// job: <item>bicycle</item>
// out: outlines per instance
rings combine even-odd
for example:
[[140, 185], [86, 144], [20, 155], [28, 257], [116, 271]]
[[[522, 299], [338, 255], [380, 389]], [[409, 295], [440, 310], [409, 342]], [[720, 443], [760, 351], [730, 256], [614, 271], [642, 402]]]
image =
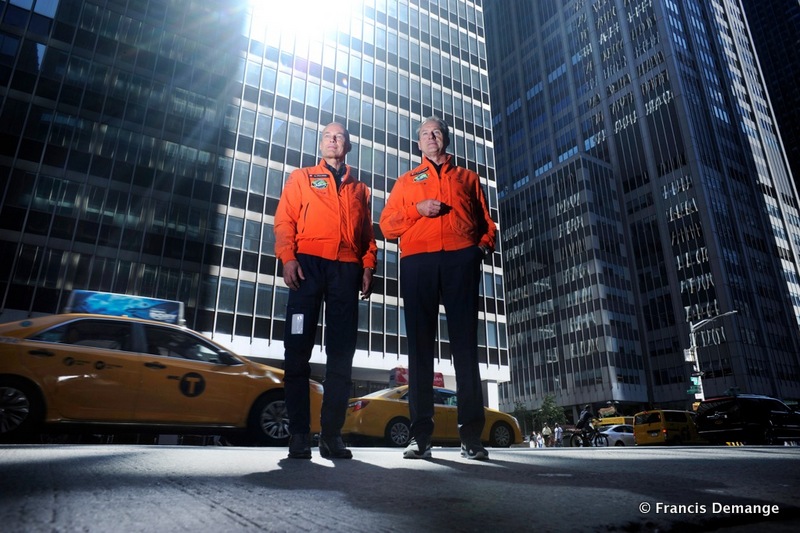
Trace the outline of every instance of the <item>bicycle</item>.
[[609, 446], [608, 436], [604, 434], [597, 429], [590, 426], [589, 428], [577, 433], [573, 434], [570, 439], [570, 446], [575, 447], [605, 447]]

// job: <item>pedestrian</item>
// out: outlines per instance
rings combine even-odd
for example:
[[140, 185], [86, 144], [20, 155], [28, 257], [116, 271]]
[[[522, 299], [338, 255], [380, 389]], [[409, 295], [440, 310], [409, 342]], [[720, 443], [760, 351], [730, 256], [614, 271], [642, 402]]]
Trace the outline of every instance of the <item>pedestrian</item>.
[[551, 429], [547, 423], [545, 423], [543, 428], [542, 430], [542, 434], [545, 446], [547, 447], [552, 446], [551, 437], [552, 433]]
[[561, 447], [562, 443], [563, 431], [563, 429], [558, 422], [555, 424], [554, 433], [554, 445], [557, 447]]
[[480, 442], [485, 420], [478, 354], [478, 318], [481, 263], [494, 249], [496, 229], [477, 173], [455, 165], [454, 157], [446, 152], [450, 141], [448, 124], [436, 116], [424, 120], [417, 131], [422, 160], [420, 165], [399, 177], [389, 196], [380, 218], [380, 227], [386, 239], [399, 239], [401, 295], [403, 299], [409, 349], [409, 403], [412, 439], [404, 452], [405, 458], [429, 458], [431, 436], [433, 432], [433, 374], [440, 300], [444, 305], [452, 357], [456, 375], [458, 420], [462, 457], [486, 461], [488, 453]]
[[370, 209], [370, 190], [363, 182], [358, 181], [344, 161], [351, 147], [348, 131], [340, 123], [330, 123], [323, 129], [320, 144], [321, 159], [318, 165], [293, 171], [286, 182], [275, 215], [275, 251], [283, 266], [283, 278], [289, 290], [284, 336], [285, 360], [285, 400], [289, 423], [289, 458], [311, 459], [309, 380], [311, 372], [309, 363], [315, 340], [320, 307], [324, 299], [326, 332], [325, 340], [326, 362], [319, 448], [322, 457], [348, 459], [353, 456], [340, 437], [352, 386], [352, 365], [357, 339], [359, 290], [364, 300], [372, 293], [373, 275], [377, 261], [377, 248], [374, 237]]

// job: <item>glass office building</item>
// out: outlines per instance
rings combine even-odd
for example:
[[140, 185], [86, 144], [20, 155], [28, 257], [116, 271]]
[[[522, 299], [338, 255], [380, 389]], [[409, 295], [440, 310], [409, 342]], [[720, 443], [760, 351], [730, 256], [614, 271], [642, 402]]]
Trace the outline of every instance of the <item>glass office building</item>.
[[[576, 407], [589, 402], [597, 408], [614, 401], [626, 412], [649, 405], [688, 408], [697, 398], [694, 382], [700, 380], [706, 397], [730, 391], [800, 397], [800, 279], [797, 272], [800, 223], [798, 197], [765, 93], [764, 84], [739, 0], [553, 0], [517, 1], [487, 0], [484, 5], [501, 214], [504, 225], [509, 340], [512, 380], [501, 387], [501, 408], [512, 409], [518, 402], [535, 409], [548, 394], [560, 405]], [[693, 374], [690, 331], [701, 377]]]
[[[373, 192], [372, 214], [380, 244], [376, 293], [361, 305], [354, 394], [388, 384], [390, 370], [406, 364], [407, 345], [398, 282], [398, 248], [380, 237], [377, 219], [396, 177], [420, 161], [415, 129], [427, 115], [441, 115], [452, 127], [452, 150], [458, 163], [480, 173], [494, 217], [498, 217], [482, 2], [437, 0], [402, 1], [366, 0], [270, 2], [237, 0], [13, 0], [0, 2], [0, 281], [0, 320], [62, 311], [73, 289], [98, 290], [183, 301], [188, 327], [207, 333], [236, 352], [276, 364], [282, 362], [287, 291], [273, 248], [273, 217], [285, 178], [293, 169], [318, 163], [319, 132], [331, 120], [347, 125], [354, 145], [347, 161]], [[481, 367], [490, 403], [497, 400], [497, 383], [509, 379], [501, 253], [485, 261], [480, 319]], [[436, 367], [451, 387], [454, 383], [446, 325], [442, 317]], [[324, 328], [311, 362], [324, 363]]]
[[800, 144], [796, 141], [800, 136], [800, 86], [797, 82], [800, 77], [800, 11], [800, 3], [795, 0], [742, 0], [747, 22], [753, 39], [758, 59], [764, 75], [772, 106], [785, 147], [796, 186], [800, 177]]

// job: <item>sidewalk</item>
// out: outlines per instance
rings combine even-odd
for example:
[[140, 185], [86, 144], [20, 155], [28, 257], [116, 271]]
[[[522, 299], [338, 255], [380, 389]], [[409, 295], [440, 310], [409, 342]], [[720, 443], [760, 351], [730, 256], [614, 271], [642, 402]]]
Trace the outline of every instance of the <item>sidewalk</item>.
[[[353, 460], [323, 460], [314, 447], [312, 460], [289, 460], [284, 449], [198, 446], [77, 445], [0, 446], [0, 522], [4, 533], [58, 532], [243, 531], [440, 532], [573, 531], [756, 531], [787, 532], [800, 530], [800, 513], [796, 497], [800, 472], [800, 448], [600, 448], [490, 449], [490, 462], [471, 461], [461, 457], [459, 448], [434, 448], [432, 460], [404, 460], [400, 448], [353, 448]], [[712, 504], [751, 505], [750, 510], [724, 514], [710, 512]], [[753, 505], [777, 505], [778, 513], [753, 512]], [[682, 507], [695, 504], [708, 509]]]

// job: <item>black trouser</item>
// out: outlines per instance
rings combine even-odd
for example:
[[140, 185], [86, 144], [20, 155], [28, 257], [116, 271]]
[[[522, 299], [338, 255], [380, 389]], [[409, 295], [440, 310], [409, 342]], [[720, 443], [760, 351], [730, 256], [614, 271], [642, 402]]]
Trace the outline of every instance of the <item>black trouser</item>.
[[[299, 253], [297, 257], [305, 277], [298, 290], [290, 290], [288, 299], [284, 339], [285, 353], [285, 398], [291, 434], [310, 433], [310, 403], [309, 396], [310, 360], [315, 340], [320, 307], [324, 298], [326, 304], [325, 323], [326, 370], [321, 418], [322, 435], [338, 436], [344, 421], [352, 387], [352, 363], [356, 345], [358, 318], [358, 296], [361, 284], [363, 270], [359, 264], [333, 261]], [[293, 325], [298, 319], [302, 316], [301, 333], [293, 333]]]
[[412, 437], [431, 437], [434, 428], [433, 375], [440, 297], [445, 309], [451, 352], [457, 380], [457, 399], [459, 431], [461, 438], [480, 438], [485, 420], [482, 389], [479, 368], [477, 339], [480, 269], [483, 254], [479, 247], [474, 246], [456, 251], [417, 254], [401, 259], [401, 287], [409, 348], [409, 402]]

